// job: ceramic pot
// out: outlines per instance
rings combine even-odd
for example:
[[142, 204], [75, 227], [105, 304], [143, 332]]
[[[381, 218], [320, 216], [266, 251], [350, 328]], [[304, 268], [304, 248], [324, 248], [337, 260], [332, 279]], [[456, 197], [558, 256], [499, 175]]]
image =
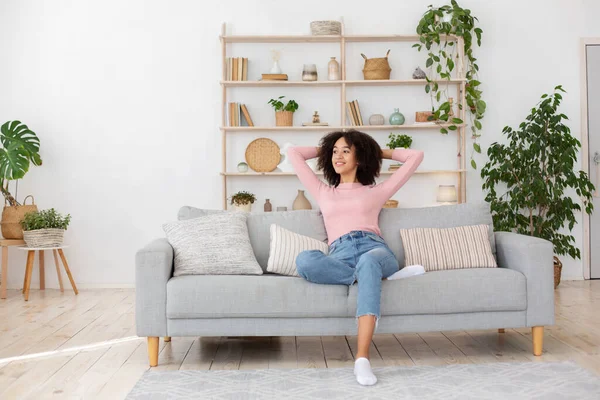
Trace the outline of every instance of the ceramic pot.
[[237, 211], [250, 212], [252, 207], [252, 203], [246, 203], [248, 204], [236, 205], [235, 204], [235, 208]]
[[393, 113], [391, 114], [389, 119], [390, 125], [400, 125], [404, 124], [405, 120], [405, 118], [403, 114], [399, 112], [399, 108], [395, 108]]
[[298, 190], [298, 194], [296, 198], [293, 203], [293, 210], [308, 210], [312, 209], [312, 207], [310, 203], [306, 197], [305, 198], [304, 190]]
[[305, 81], [317, 81], [318, 77], [316, 66], [315, 64], [304, 64], [302, 76], [302, 80]]

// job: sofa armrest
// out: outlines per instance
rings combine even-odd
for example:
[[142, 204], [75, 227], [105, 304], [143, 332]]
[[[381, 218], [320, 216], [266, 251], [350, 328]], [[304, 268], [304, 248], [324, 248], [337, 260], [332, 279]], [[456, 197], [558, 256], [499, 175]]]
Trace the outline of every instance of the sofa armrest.
[[500, 267], [516, 270], [524, 274], [526, 278], [527, 298], [527, 326], [538, 326], [551, 325], [555, 324], [554, 313], [554, 291], [553, 244], [547, 240], [531, 236], [509, 232], [495, 232], [497, 262]]
[[166, 316], [167, 284], [173, 273], [173, 248], [164, 237], [153, 241], [137, 252], [135, 257], [136, 271], [136, 332], [138, 336], [167, 336], [167, 320]]

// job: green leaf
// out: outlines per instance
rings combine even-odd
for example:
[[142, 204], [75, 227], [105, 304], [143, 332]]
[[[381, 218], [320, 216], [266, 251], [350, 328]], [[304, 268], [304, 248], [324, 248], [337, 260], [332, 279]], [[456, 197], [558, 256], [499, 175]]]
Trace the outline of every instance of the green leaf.
[[430, 85], [428, 83], [425, 87], [426, 94], [427, 93], [429, 93], [431, 89]]
[[440, 131], [442, 134], [447, 134], [449, 133], [447, 129], [445, 128], [441, 128]]
[[473, 143], [474, 150], [479, 153], [481, 153], [481, 149], [479, 144], [477, 143]]
[[472, 158], [471, 163], [471, 165], [473, 169], [476, 169], [477, 168], [476, 163]]
[[463, 122], [463, 120], [459, 118], [454, 118], [456, 117], [452, 118], [452, 122], [456, 124], [462, 124]]
[[29, 167], [30, 161], [37, 165], [41, 165], [42, 161], [39, 155], [39, 148], [40, 142], [35, 133], [19, 121], [8, 121], [0, 127], [0, 141], [4, 147], [0, 152], [0, 178], [13, 180], [23, 178]]
[[452, 71], [453, 70], [455, 65], [453, 61], [450, 59], [448, 59], [447, 64], [450, 71]]
[[428, 58], [426, 62], [426, 66], [427, 68], [431, 66], [433, 64], [433, 60], [432, 58]]
[[475, 127], [480, 130], [482, 129], [482, 125], [480, 121], [477, 119], [475, 119], [474, 122]]
[[452, 125], [448, 126], [448, 129], [452, 131], [456, 131], [457, 130], [457, 126], [455, 125]]

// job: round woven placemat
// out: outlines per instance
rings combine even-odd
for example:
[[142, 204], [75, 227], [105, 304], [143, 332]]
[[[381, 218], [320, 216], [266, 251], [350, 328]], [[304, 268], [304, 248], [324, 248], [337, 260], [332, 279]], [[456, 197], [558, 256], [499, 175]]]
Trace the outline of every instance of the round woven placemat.
[[251, 142], [247, 147], [245, 154], [246, 161], [253, 170], [257, 172], [270, 172], [276, 169], [280, 161], [280, 148], [273, 140], [266, 138], [260, 138]]

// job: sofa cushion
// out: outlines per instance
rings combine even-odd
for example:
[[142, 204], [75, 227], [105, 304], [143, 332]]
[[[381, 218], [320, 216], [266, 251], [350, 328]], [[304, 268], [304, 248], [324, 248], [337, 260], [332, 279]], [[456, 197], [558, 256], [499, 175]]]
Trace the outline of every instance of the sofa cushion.
[[[428, 272], [422, 275], [396, 280], [382, 282], [381, 315], [432, 314], [439, 314], [502, 311], [521, 311], [527, 309], [526, 290], [526, 278], [521, 272], [504, 268], [472, 268], [474, 269], [449, 270]], [[349, 289], [349, 307], [352, 313], [356, 314], [357, 288], [356, 284]]]
[[421, 264], [427, 271], [470, 268], [494, 268], [498, 266], [492, 253], [488, 234], [489, 226], [485, 224], [448, 228], [423, 228], [399, 229], [407, 265]]
[[[296, 211], [273, 212], [254, 212], [248, 213], [247, 223], [250, 240], [256, 258], [263, 271], [267, 273], [267, 266], [269, 254], [270, 240], [270, 225], [275, 224], [299, 234], [311, 237], [320, 241], [327, 241], [327, 236], [322, 215], [320, 211], [312, 210], [294, 210]], [[178, 220], [183, 220], [200, 217], [208, 214], [230, 212], [223, 210], [213, 210], [201, 209], [189, 206], [180, 207], [178, 214]]]
[[245, 213], [230, 213], [226, 214], [213, 214], [189, 220], [171, 222], [162, 225], [168, 240], [174, 250], [174, 276], [202, 274], [244, 274], [261, 275], [263, 272], [257, 262], [248, 237], [248, 231]]
[[192, 318], [298, 317], [347, 317], [348, 286], [344, 285], [323, 285], [311, 283], [301, 278], [270, 274], [260, 276], [222, 275], [185, 276], [171, 278], [167, 284], [167, 318], [173, 319]]
[[297, 271], [296, 258], [301, 252], [311, 250], [319, 250], [328, 255], [329, 246], [326, 243], [307, 236], [298, 234], [290, 230], [285, 229], [275, 224], [271, 224], [270, 229], [270, 249], [268, 259], [267, 272], [283, 275], [300, 277]]
[[379, 215], [379, 224], [382, 236], [398, 260], [401, 267], [406, 266], [402, 241], [398, 230], [421, 227], [426, 228], [448, 228], [469, 225], [487, 224], [490, 228], [488, 233], [492, 251], [495, 257], [496, 251], [493, 228], [493, 223], [489, 204], [485, 202], [474, 202], [447, 206], [415, 208], [383, 208]]

